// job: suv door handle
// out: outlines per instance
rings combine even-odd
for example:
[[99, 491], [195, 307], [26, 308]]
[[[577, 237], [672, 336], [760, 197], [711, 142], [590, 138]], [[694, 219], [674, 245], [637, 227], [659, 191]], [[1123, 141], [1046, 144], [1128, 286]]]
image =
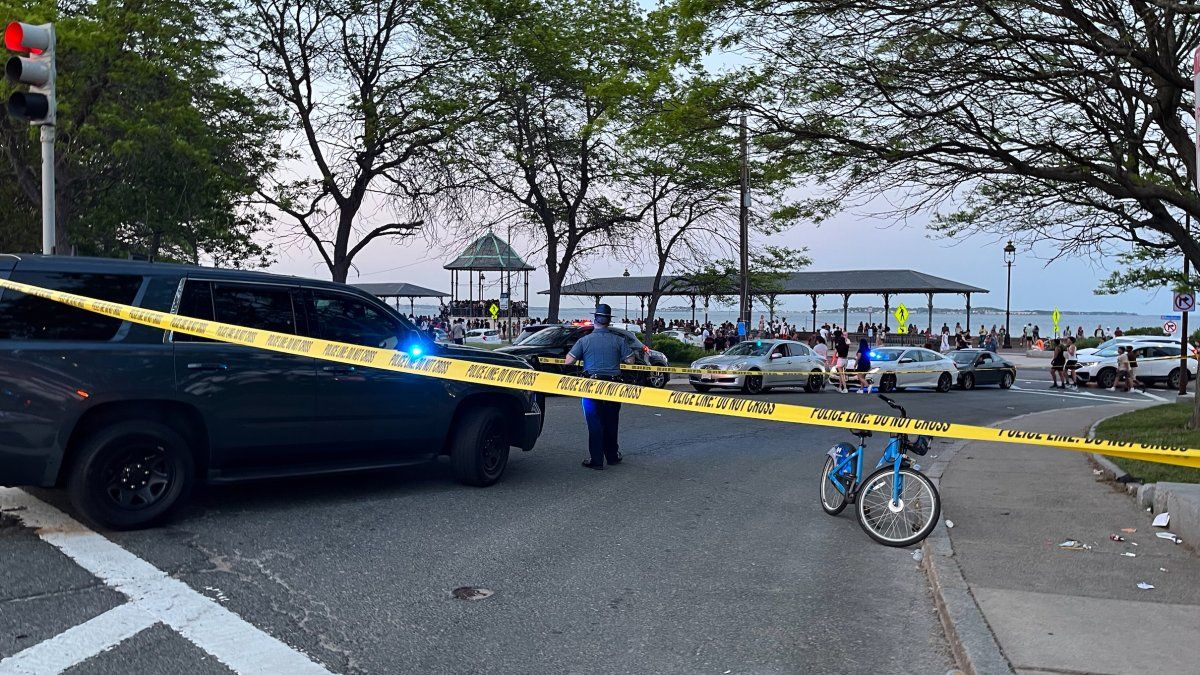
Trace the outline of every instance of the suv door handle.
[[189, 363], [186, 367], [190, 370], [227, 370], [228, 366], [226, 364], [218, 363]]
[[354, 366], [344, 365], [337, 365], [333, 366], [324, 366], [321, 371], [336, 374], [346, 374], [355, 372], [356, 368]]

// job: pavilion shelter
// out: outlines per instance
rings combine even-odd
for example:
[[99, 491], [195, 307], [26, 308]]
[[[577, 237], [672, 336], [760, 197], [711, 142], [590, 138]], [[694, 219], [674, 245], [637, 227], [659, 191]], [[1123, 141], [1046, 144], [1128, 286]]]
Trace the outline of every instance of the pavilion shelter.
[[[898, 295], [917, 294], [926, 296], [928, 312], [927, 331], [933, 332], [934, 296], [939, 295], [964, 295], [966, 300], [966, 324], [968, 332], [971, 324], [971, 301], [974, 294], [989, 293], [986, 289], [912, 270], [885, 270], [808, 271], [787, 273], [772, 292], [776, 295], [808, 295], [812, 302], [812, 330], [816, 330], [818, 298], [828, 295], [841, 296], [843, 307], [843, 327], [847, 327], [850, 298], [855, 295], [881, 296], [884, 306], [884, 325], [889, 327], [889, 333], [894, 334], [895, 324], [891, 304], [892, 298]], [[637, 297], [641, 306], [653, 293], [654, 278], [649, 276], [619, 276], [590, 279], [562, 287], [562, 295], [591, 297], [597, 304], [605, 297]], [[691, 297], [692, 323], [696, 321], [696, 299], [704, 298], [705, 320], [707, 324], [708, 299], [701, 290], [690, 284], [685, 276], [663, 276], [661, 283], [664, 296]], [[731, 280], [730, 291], [736, 295], [736, 280]]]
[[359, 283], [351, 285], [382, 299], [394, 298], [396, 309], [400, 311], [400, 299], [406, 299], [410, 300], [410, 315], [415, 316], [415, 298], [435, 298], [440, 299], [450, 296], [447, 293], [403, 282], [384, 282], [380, 283]]

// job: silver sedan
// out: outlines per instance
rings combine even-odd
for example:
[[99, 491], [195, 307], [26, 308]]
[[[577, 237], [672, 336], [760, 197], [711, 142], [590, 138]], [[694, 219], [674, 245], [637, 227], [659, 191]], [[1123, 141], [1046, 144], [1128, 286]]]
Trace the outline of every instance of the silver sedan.
[[[827, 377], [827, 365], [804, 343], [786, 340], [754, 340], [739, 343], [721, 354], [700, 359], [691, 364], [692, 368], [704, 370], [704, 374], [689, 374], [690, 385], [697, 391], [704, 392], [714, 388], [740, 389], [747, 393], [757, 394], [773, 387], [802, 387], [809, 392], [816, 392], [823, 388]], [[728, 371], [754, 371], [761, 374], [740, 375], [724, 373]]]

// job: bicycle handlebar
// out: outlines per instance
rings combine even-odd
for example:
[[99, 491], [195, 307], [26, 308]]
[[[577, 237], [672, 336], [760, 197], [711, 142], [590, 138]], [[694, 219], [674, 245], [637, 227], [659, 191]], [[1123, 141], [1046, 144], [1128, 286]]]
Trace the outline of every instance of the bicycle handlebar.
[[901, 413], [901, 417], [907, 418], [907, 414], [905, 408], [897, 403], [892, 399], [882, 394], [878, 394], [878, 397], [886, 403], [892, 408], [897, 410]]

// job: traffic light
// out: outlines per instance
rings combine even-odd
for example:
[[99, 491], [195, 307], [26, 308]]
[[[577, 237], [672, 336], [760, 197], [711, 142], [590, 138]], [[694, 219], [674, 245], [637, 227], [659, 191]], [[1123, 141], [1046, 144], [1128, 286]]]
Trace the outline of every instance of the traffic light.
[[7, 25], [4, 38], [6, 49], [24, 55], [10, 57], [5, 68], [7, 78], [13, 83], [29, 85], [29, 92], [16, 91], [8, 100], [9, 115], [29, 121], [32, 125], [54, 125], [56, 109], [55, 82], [55, 36], [53, 24], [34, 25], [18, 22], [12, 22]]

